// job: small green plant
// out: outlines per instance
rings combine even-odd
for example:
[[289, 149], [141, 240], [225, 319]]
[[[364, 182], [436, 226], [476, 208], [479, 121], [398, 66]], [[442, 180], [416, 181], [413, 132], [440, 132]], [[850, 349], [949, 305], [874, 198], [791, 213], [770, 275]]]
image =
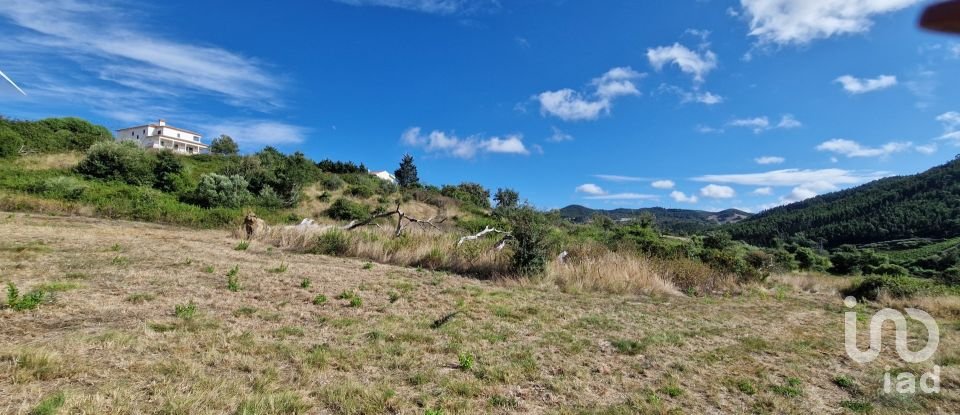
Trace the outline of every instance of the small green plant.
[[244, 306], [234, 311], [233, 314], [236, 317], [250, 317], [257, 313], [257, 309], [253, 307]]
[[209, 265], [207, 265], [200, 270], [205, 273], [211, 274], [215, 272], [215, 268], [213, 266]]
[[462, 370], [469, 371], [474, 367], [475, 361], [474, 357], [470, 354], [465, 352], [458, 353], [458, 367]]
[[241, 240], [235, 247], [234, 249], [238, 251], [244, 251], [248, 249], [250, 244], [249, 241], [245, 240]]
[[503, 408], [515, 408], [519, 405], [515, 398], [501, 395], [493, 395], [489, 400], [491, 406]]
[[848, 409], [856, 413], [873, 413], [873, 407], [871, 403], [864, 401], [856, 401], [848, 400], [846, 401], [841, 401], [840, 406], [844, 408]]
[[39, 401], [41, 402], [27, 413], [30, 415], [52, 415], [57, 414], [65, 402], [65, 396], [63, 392], [57, 392]]
[[747, 395], [755, 395], [757, 391], [754, 385], [750, 381], [743, 379], [737, 381], [736, 386], [739, 391]]
[[239, 292], [241, 288], [239, 282], [239, 276], [235, 275], [227, 275], [227, 286], [229, 291], [234, 292]]
[[369, 262], [367, 262], [363, 264], [362, 269], [367, 270], [369, 270], [373, 268], [374, 267], [373, 263]]
[[129, 259], [125, 257], [121, 256], [115, 256], [110, 262], [114, 265], [121, 266], [129, 264]]
[[349, 306], [354, 308], [358, 308], [362, 306], [363, 303], [361, 297], [357, 296], [355, 296], [350, 299]]
[[791, 377], [787, 379], [787, 383], [784, 385], [775, 385], [770, 389], [776, 393], [786, 397], [797, 397], [802, 395], [801, 382], [798, 378]]
[[679, 397], [679, 396], [683, 395], [683, 391], [678, 385], [674, 384], [670, 384], [665, 386], [661, 389], [662, 392], [673, 398]]
[[398, 301], [401, 297], [401, 296], [398, 292], [392, 291], [388, 293], [388, 299], [390, 303], [394, 303]]
[[625, 339], [618, 339], [610, 341], [611, 345], [620, 353], [625, 354], [631, 356], [638, 355], [646, 349], [645, 345], [639, 342], [631, 340]]
[[235, 265], [226, 275], [229, 277], [237, 276], [239, 272], [239, 265]]
[[116, 243], [110, 247], [110, 250], [114, 252], [121, 252], [122, 250], [122, 246], [118, 243]]
[[306, 278], [305, 278], [301, 280], [300, 287], [306, 289], [308, 289], [311, 285], [312, 283], [310, 279]]
[[195, 317], [197, 310], [196, 304], [192, 300], [187, 304], [179, 304], [175, 305], [174, 311], [174, 315], [179, 318], [185, 320], [189, 320]]
[[833, 378], [833, 383], [839, 387], [847, 390], [851, 390], [856, 386], [852, 378], [847, 376], [842, 375], [838, 375]]
[[23, 311], [36, 309], [43, 301], [46, 295], [44, 291], [37, 289], [32, 290], [28, 293], [21, 296], [19, 290], [13, 282], [9, 282], [7, 286], [7, 306], [16, 311]]
[[285, 263], [281, 261], [281, 262], [278, 267], [269, 270], [269, 272], [274, 273], [283, 273], [287, 271], [289, 266]]
[[319, 295], [315, 296], [312, 302], [315, 305], [321, 305], [326, 304], [328, 300], [326, 296], [322, 294], [317, 294]]

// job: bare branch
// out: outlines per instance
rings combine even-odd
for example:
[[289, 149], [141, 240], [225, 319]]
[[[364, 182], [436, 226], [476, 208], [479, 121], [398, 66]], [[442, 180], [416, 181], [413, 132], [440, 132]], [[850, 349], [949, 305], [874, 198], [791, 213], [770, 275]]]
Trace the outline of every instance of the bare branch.
[[465, 241], [475, 240], [479, 239], [485, 235], [491, 233], [496, 233], [505, 235], [504, 240], [500, 242], [504, 244], [507, 239], [513, 236], [509, 232], [503, 231], [487, 226], [481, 231], [474, 235], [469, 235], [461, 237], [458, 241], [456, 246], [461, 246]]

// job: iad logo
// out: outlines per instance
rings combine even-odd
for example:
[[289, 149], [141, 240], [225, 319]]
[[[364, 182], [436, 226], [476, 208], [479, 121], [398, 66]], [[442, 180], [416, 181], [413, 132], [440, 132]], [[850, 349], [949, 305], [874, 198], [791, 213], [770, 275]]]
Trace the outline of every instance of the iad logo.
[[[918, 363], [926, 361], [933, 356], [939, 345], [939, 328], [935, 320], [927, 313], [921, 310], [910, 308], [905, 310], [909, 317], [920, 322], [925, 326], [927, 333], [927, 343], [922, 349], [916, 352], [911, 351], [908, 346], [908, 334], [907, 321], [903, 314], [896, 310], [885, 308], [874, 314], [870, 321], [869, 344], [869, 349], [863, 352], [859, 349], [857, 343], [857, 311], [849, 311], [845, 313], [845, 346], [848, 356], [858, 363], [865, 364], [873, 361], [880, 355], [882, 343], [882, 327], [886, 321], [891, 321], [895, 324], [896, 332], [896, 339], [895, 346], [898, 354], [903, 361], [910, 363]], [[920, 388], [923, 393], [940, 393], [940, 366], [934, 365], [932, 372], [923, 374], [920, 379]], [[897, 393], [916, 393], [917, 383], [915, 376], [911, 373], [906, 373], [897, 374], [895, 389]], [[891, 381], [891, 373], [887, 372], [884, 377], [884, 392], [889, 393], [894, 392], [894, 386]], [[858, 304], [854, 297], [847, 297], [844, 301], [845, 306], [852, 309]]]

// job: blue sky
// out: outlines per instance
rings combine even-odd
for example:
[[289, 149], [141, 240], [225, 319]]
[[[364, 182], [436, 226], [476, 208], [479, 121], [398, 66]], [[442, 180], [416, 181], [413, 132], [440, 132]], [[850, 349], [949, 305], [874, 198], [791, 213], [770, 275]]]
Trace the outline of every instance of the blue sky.
[[661, 206], [711, 210], [735, 207], [755, 211], [847, 187], [887, 175], [916, 173], [955, 157], [960, 143], [960, 38], [920, 31], [914, 24], [925, 2], [914, 0], [575, 1], [571, 0], [359, 0], [280, 2], [208, 1], [6, 0], [0, 11], [0, 68], [27, 92], [26, 98], [4, 83], [0, 88], [0, 115], [29, 119], [56, 116], [80, 116], [114, 129], [165, 118], [172, 125], [199, 131], [209, 139], [222, 133], [233, 135], [247, 152], [269, 144], [288, 152], [299, 150], [316, 159], [354, 160], [374, 169], [394, 170], [405, 151], [415, 155], [422, 180], [435, 184], [476, 181], [490, 188], [511, 187], [540, 208], [556, 208], [575, 203], [598, 208]]

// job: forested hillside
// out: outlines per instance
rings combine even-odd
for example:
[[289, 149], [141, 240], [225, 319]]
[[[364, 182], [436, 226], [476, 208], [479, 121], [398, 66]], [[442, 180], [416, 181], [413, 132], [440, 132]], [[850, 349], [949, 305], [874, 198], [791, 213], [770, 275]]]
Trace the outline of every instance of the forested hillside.
[[727, 226], [726, 230], [736, 239], [760, 245], [771, 245], [776, 240], [803, 232], [805, 237], [831, 247], [847, 244], [863, 244], [911, 238], [948, 238], [960, 235], [960, 157], [946, 164], [916, 175], [886, 178], [854, 188], [820, 196], [800, 202], [768, 210], [739, 223]]
[[579, 205], [570, 205], [559, 210], [561, 217], [580, 223], [587, 222], [594, 214], [600, 214], [615, 220], [631, 220], [650, 215], [657, 227], [666, 232], [678, 234], [691, 234], [701, 232], [726, 223], [734, 223], [751, 216], [752, 214], [735, 209], [729, 209], [718, 212], [711, 212], [698, 210], [676, 209], [670, 209], [657, 207], [633, 209], [622, 208], [611, 210], [603, 210], [593, 209]]

